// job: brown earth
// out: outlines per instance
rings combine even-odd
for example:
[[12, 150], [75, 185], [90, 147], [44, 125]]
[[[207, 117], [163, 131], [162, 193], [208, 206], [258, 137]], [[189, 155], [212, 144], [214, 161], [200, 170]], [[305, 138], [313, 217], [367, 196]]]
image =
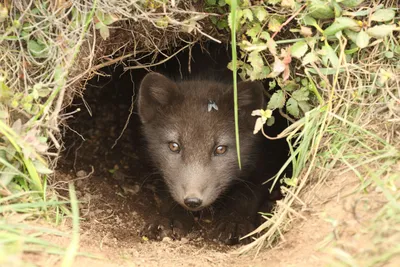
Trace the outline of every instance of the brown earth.
[[[299, 218], [292, 222], [292, 227], [274, 248], [265, 248], [257, 256], [252, 252], [240, 256], [235, 253], [239, 246], [230, 247], [208, 242], [199, 238], [192, 240], [185, 239], [180, 241], [165, 240], [159, 242], [142, 240], [137, 233], [139, 220], [133, 211], [129, 212], [129, 206], [126, 198], [119, 195], [112, 184], [104, 183], [96, 184], [90, 203], [90, 211], [82, 210], [82, 214], [85, 219], [81, 224], [80, 253], [88, 253], [93, 257], [83, 256], [77, 256], [74, 266], [324, 266], [331, 265], [338, 247], [348, 251], [356, 252], [373, 250], [373, 244], [365, 229], [367, 223], [374, 213], [372, 212], [377, 206], [367, 208], [357, 206], [360, 201], [372, 200], [376, 203], [384, 197], [378, 192], [372, 193], [367, 196], [361, 192], [353, 193], [358, 186], [358, 179], [351, 175], [345, 175], [331, 180], [315, 193], [314, 201], [300, 214], [304, 218]], [[59, 256], [40, 256], [40, 254], [26, 255], [26, 260], [33, 261], [40, 266], [57, 266], [61, 259]], [[70, 238], [47, 236], [46, 239], [58, 245], [67, 246]], [[399, 259], [394, 259], [386, 266], [398, 266]], [[89, 183], [94, 177], [81, 180], [81, 184]], [[62, 230], [68, 233], [71, 229], [67, 223]]]

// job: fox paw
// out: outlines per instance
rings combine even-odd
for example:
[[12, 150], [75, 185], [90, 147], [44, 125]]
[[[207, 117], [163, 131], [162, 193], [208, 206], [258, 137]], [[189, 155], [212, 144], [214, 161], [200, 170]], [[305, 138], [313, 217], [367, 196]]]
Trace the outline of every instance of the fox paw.
[[179, 240], [186, 235], [188, 231], [180, 221], [167, 218], [159, 218], [150, 223], [145, 224], [140, 233], [140, 237], [145, 237], [151, 240], [157, 240], [162, 241], [166, 236], [174, 240]]
[[246, 222], [223, 222], [219, 223], [213, 233], [214, 239], [227, 245], [245, 244], [249, 243], [253, 240], [249, 237], [243, 239], [241, 238], [245, 236], [255, 229], [253, 224], [249, 222], [245, 221]]

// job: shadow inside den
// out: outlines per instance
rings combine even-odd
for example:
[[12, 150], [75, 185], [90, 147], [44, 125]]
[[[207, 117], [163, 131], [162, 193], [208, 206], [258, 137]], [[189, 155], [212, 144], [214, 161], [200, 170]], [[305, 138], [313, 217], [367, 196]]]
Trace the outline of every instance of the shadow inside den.
[[[132, 241], [141, 242], [148, 239], [140, 234], [143, 229], [158, 214], [163, 201], [171, 201], [170, 198], [164, 199], [163, 195], [170, 194], [159, 171], [153, 166], [142, 130], [137, 108], [137, 97], [140, 83], [148, 72], [145, 68], [124, 71], [124, 66], [120, 64], [107, 67], [101, 70], [102, 75], [96, 76], [87, 82], [83, 99], [78, 96], [65, 112], [74, 112], [78, 107], [81, 111], [74, 114], [64, 135], [65, 149], [59, 162], [60, 180], [76, 180], [77, 194], [81, 202], [81, 213], [84, 220], [82, 226], [85, 230], [97, 227], [97, 232], [109, 235], [128, 246]], [[230, 51], [223, 45], [207, 43], [202, 46], [196, 45], [190, 50], [185, 50], [169, 60], [150, 69], [174, 80], [188, 79], [205, 80], [215, 80], [227, 84], [231, 83], [232, 73], [226, 67], [230, 60]], [[288, 148], [285, 140], [272, 141], [265, 138], [258, 149], [264, 151], [263, 156], [255, 164], [266, 166], [268, 171], [263, 173], [263, 181], [272, 177], [288, 158]], [[217, 209], [210, 208], [200, 212], [184, 212], [194, 218], [194, 224], [184, 238], [200, 245], [205, 241], [218, 247], [215, 236], [207, 234], [216, 230], [213, 221]], [[277, 114], [273, 114], [277, 117], [275, 125], [264, 129], [271, 136], [277, 136], [289, 123]], [[266, 186], [265, 193], [272, 196], [268, 202], [269, 210], [280, 196], [278, 184], [271, 195]], [[268, 81], [264, 81], [264, 86], [267, 92]], [[161, 61], [164, 57], [160, 55], [157, 60]], [[241, 201], [246, 205], [246, 197]], [[232, 198], [231, 202], [238, 201]]]

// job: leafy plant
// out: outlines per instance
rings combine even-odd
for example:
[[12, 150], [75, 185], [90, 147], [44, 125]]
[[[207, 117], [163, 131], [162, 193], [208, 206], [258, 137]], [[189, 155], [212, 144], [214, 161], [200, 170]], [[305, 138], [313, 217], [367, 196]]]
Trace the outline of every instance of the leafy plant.
[[[332, 1], [310, 0], [305, 4], [301, 5], [300, 1], [266, 1], [267, 5], [254, 6], [248, 1], [240, 1], [239, 7], [235, 21], [228, 20], [230, 24], [235, 23], [238, 27], [238, 33], [240, 56], [236, 66], [242, 79], [258, 80], [268, 78], [276, 78], [281, 89], [274, 93], [270, 99], [265, 110], [284, 109], [288, 115], [295, 119], [299, 119], [315, 105], [324, 103], [323, 98], [320, 93], [324, 87], [331, 86], [329, 79], [344, 70], [340, 67], [343, 60], [350, 62], [356, 58], [358, 52], [367, 47], [373, 42], [384, 42], [389, 49], [385, 54], [392, 58], [399, 49], [393, 39], [393, 32], [399, 30], [395, 20], [395, 10], [378, 5], [374, 8], [369, 7], [365, 9], [356, 11], [349, 11], [349, 7], [355, 9], [364, 1]], [[340, 42], [346, 42], [348, 47], [347, 57], [343, 59], [339, 58], [340, 51], [338, 47]], [[286, 15], [277, 15], [268, 11], [267, 4], [279, 6], [280, 10], [287, 11]], [[289, 32], [298, 32], [303, 37], [294, 39], [286, 39]], [[232, 69], [232, 62], [228, 67]], [[303, 76], [301, 79], [297, 73]], [[261, 121], [267, 122], [265, 118]]]

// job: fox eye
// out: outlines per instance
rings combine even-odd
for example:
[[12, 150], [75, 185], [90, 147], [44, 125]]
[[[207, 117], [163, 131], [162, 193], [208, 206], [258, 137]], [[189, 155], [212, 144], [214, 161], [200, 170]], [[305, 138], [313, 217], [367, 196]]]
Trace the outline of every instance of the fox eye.
[[174, 142], [169, 142], [169, 148], [172, 152], [179, 153], [180, 151], [180, 147], [178, 143]]
[[218, 145], [220, 146], [217, 146], [214, 152], [215, 155], [220, 155], [225, 154], [227, 150], [227, 146], [222, 145]]

